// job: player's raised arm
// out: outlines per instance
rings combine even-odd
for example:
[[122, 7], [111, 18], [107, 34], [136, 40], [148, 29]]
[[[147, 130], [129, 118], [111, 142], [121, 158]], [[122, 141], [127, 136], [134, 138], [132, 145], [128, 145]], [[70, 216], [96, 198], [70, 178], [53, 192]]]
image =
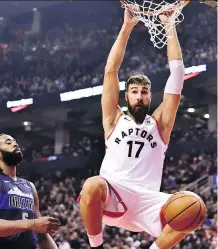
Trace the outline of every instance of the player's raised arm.
[[[172, 36], [168, 40], [168, 58], [170, 70], [170, 77], [169, 77], [165, 88], [163, 101], [154, 113], [153, 115], [157, 120], [159, 124], [160, 133], [165, 142], [169, 143], [171, 133], [175, 120], [177, 111], [179, 106], [182, 88], [183, 88], [185, 71], [184, 68], [183, 60], [180, 46], [177, 35], [176, 29], [174, 26], [171, 32], [172, 32]], [[167, 25], [171, 18], [164, 15], [160, 15], [161, 22]]]
[[102, 107], [103, 125], [106, 137], [110, 133], [114, 126], [116, 122], [117, 118], [121, 111], [118, 107], [119, 95], [119, 85], [118, 72], [124, 57], [125, 53], [126, 45], [132, 30], [138, 21], [132, 17], [130, 11], [125, 10], [124, 18], [124, 22], [121, 29], [119, 34], [112, 48], [108, 57], [105, 69], [103, 89], [102, 97], [101, 101]]

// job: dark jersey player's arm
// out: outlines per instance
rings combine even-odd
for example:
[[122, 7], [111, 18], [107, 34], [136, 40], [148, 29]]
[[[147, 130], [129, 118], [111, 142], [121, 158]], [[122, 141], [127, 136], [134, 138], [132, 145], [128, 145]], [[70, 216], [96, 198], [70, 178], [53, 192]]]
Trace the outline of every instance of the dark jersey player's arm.
[[[40, 249], [58, 249], [58, 248], [54, 241], [49, 234], [40, 234], [39, 232], [38, 237], [39, 241], [38, 241]], [[41, 217], [41, 215], [39, 209], [39, 200], [37, 191], [33, 183], [31, 183], [34, 193], [34, 201], [36, 213], [37, 218]]]
[[120, 32], [112, 48], [108, 57], [104, 75], [104, 80], [102, 96], [101, 101], [102, 108], [103, 124], [104, 129], [106, 138], [109, 135], [115, 124], [118, 117], [121, 112], [120, 108], [118, 107], [119, 97], [119, 85], [118, 72], [124, 57], [125, 53], [126, 46], [130, 35], [133, 28], [129, 25], [123, 24]]
[[32, 220], [6, 220], [0, 219], [0, 237], [6, 237], [18, 234], [25, 232], [29, 230], [33, 230], [34, 226], [34, 221]]

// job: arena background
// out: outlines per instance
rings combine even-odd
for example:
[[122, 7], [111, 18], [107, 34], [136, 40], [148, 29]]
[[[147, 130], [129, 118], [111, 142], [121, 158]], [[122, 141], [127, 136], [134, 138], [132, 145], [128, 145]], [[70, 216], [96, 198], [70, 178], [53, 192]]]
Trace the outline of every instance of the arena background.
[[[49, 215], [61, 218], [62, 225], [58, 232], [53, 236], [60, 249], [70, 249], [89, 248], [86, 232], [78, 211], [76, 200], [78, 194], [85, 179], [98, 173], [105, 149], [101, 119], [100, 98], [104, 68], [108, 54], [121, 26], [123, 16], [123, 12], [118, 1], [36, 2], [0, 2], [0, 112], [1, 116], [0, 127], [1, 132], [8, 133], [17, 139], [24, 153], [25, 159], [18, 169], [19, 174], [34, 182], [39, 194], [41, 215]], [[197, 1], [191, 1], [188, 7], [184, 9], [185, 21], [177, 27], [183, 53], [186, 71], [184, 88], [182, 98], [165, 163], [161, 190], [170, 193], [183, 189], [195, 191], [207, 202], [208, 216], [201, 229], [187, 236], [175, 249], [217, 249], [216, 205], [217, 177], [217, 47], [217, 11]], [[165, 83], [169, 74], [166, 49], [156, 50], [151, 43], [146, 28], [139, 23], [131, 36], [119, 75], [121, 89], [120, 94], [120, 105], [125, 111], [124, 90], [125, 81], [132, 73], [143, 73], [148, 75], [152, 82], [152, 95], [151, 112], [160, 104]], [[154, 238], [144, 233], [131, 233], [122, 229], [106, 227], [104, 233], [105, 249], [148, 249]]]

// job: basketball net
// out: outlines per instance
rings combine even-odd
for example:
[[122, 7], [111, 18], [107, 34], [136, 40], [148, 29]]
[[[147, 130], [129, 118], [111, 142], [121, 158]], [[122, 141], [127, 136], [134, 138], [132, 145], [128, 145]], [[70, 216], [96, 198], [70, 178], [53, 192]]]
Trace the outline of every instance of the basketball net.
[[[150, 39], [153, 43], [154, 47], [156, 47], [160, 49], [164, 47], [168, 42], [168, 38], [171, 37], [171, 32], [172, 28], [180, 23], [184, 20], [184, 16], [182, 10], [191, 0], [183, 0], [185, 1], [176, 0], [172, 3], [168, 3], [164, 0], [159, 3], [156, 3], [152, 0], [148, 1], [148, 0], [139, 1], [135, 0], [120, 0], [123, 7], [128, 9], [130, 5], [133, 5], [134, 7], [130, 9], [133, 16], [140, 21], [144, 23], [147, 28], [150, 35]], [[158, 16], [161, 14], [170, 15], [170, 22], [165, 25], [160, 21]]]

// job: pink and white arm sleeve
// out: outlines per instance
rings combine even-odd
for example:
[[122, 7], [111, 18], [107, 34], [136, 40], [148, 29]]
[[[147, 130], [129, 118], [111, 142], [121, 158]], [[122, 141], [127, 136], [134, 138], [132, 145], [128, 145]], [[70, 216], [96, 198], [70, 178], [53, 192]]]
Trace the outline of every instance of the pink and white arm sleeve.
[[185, 70], [184, 65], [182, 60], [171, 60], [173, 61], [169, 61], [169, 65], [171, 74], [170, 75], [166, 84], [164, 93], [180, 95], [182, 91], [184, 82]]

